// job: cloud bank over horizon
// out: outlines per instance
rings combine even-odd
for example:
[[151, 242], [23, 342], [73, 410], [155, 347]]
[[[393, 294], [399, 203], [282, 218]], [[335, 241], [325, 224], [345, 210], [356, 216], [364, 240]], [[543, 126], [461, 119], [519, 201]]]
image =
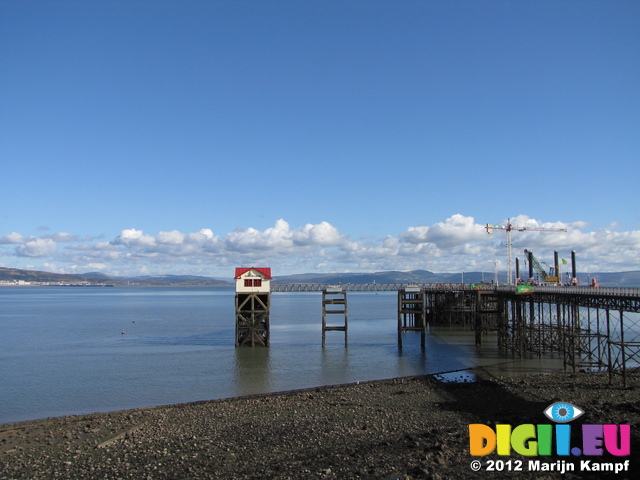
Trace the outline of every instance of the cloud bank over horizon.
[[[376, 239], [365, 238], [353, 239], [326, 221], [292, 228], [286, 220], [278, 219], [273, 226], [262, 231], [251, 227], [218, 234], [212, 228], [203, 228], [196, 232], [160, 231], [154, 235], [135, 228], [124, 229], [112, 239], [62, 232], [44, 234], [40, 236], [24, 236], [17, 231], [0, 236], [0, 266], [35, 269], [66, 273], [97, 271], [112, 275], [158, 274], [165, 273], [213, 276], [229, 276], [236, 266], [270, 266], [276, 275], [315, 272], [363, 272], [424, 269], [436, 272], [489, 271], [506, 269], [506, 234], [499, 229], [489, 236], [483, 224], [478, 224], [473, 217], [456, 214], [431, 225], [410, 226], [398, 234]], [[577, 252], [579, 271], [599, 272], [637, 270], [640, 264], [640, 231], [617, 231], [614, 227], [591, 231], [587, 222], [544, 222], [520, 215], [511, 219], [513, 225], [530, 227], [565, 228], [567, 232], [519, 231], [512, 234], [514, 255], [524, 259], [523, 249], [530, 249], [542, 260], [551, 263], [554, 250], [558, 250], [561, 257], [569, 258], [572, 249]]]

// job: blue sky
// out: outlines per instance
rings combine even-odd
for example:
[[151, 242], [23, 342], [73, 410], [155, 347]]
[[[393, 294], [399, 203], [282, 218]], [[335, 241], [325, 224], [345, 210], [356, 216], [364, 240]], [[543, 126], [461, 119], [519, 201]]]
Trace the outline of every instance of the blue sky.
[[275, 275], [291, 273], [428, 269], [434, 271], [493, 270], [494, 262], [506, 267], [503, 231], [489, 237], [482, 225], [512, 220], [522, 226], [567, 228], [567, 233], [518, 232], [513, 235], [515, 253], [527, 247], [549, 261], [554, 248], [566, 257], [575, 249], [583, 269], [593, 271], [640, 270], [640, 217], [637, 184], [640, 172], [640, 2], [632, 1], [132, 1], [4, 1], [0, 3], [0, 153], [3, 175], [0, 209], [0, 266], [66, 272], [102, 271], [110, 274], [175, 273], [228, 276], [236, 265], [271, 266]]

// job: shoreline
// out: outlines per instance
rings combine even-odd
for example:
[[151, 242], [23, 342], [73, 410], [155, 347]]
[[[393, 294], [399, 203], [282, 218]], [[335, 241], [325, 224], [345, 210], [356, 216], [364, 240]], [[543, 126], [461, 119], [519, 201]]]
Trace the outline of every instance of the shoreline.
[[640, 383], [636, 374], [624, 389], [615, 377], [609, 387], [605, 373], [546, 373], [514, 377], [497, 377], [461, 383], [438, 381], [436, 374], [371, 381], [104, 413], [59, 417], [0, 425], [0, 479], [29, 478], [191, 478], [195, 479], [222, 478], [242, 479], [265, 478], [402, 478], [406, 479], [491, 478], [488, 471], [473, 472], [469, 465], [473, 459], [525, 458], [515, 454], [510, 457], [472, 457], [469, 453], [468, 424], [473, 423], [497, 424], [550, 423], [541, 412], [554, 401], [569, 402], [583, 409], [585, 414], [575, 424], [631, 424], [631, 471], [610, 476], [603, 472], [510, 472], [508, 478], [637, 478], [640, 465], [632, 459], [640, 446], [640, 434], [633, 428], [640, 424]]
[[88, 408], [78, 412], [71, 411], [30, 418], [4, 421], [0, 421], [0, 430], [7, 425], [53, 420], [61, 418], [106, 414], [166, 407], [185, 404], [195, 404], [206, 402], [220, 401], [283, 394], [294, 392], [337, 387], [347, 387], [353, 385], [426, 377], [431, 377], [440, 382], [447, 383], [451, 382], [464, 383], [497, 378], [519, 377], [540, 374], [564, 373], [560, 360], [554, 357], [538, 359], [527, 359], [531, 361], [543, 362], [532, 366], [522, 366], [522, 359], [505, 358], [494, 363], [480, 364], [473, 366], [438, 372], [362, 380], [356, 380], [348, 382], [322, 385], [312, 385], [288, 389], [241, 394], [218, 397], [205, 398], [164, 403], [154, 403], [93, 410]]

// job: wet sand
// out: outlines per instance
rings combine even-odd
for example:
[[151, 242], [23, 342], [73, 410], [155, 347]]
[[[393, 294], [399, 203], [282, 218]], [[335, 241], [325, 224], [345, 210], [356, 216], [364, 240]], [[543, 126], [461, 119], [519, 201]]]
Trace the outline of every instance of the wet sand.
[[[576, 374], [555, 373], [516, 377], [497, 377], [469, 382], [442, 382], [433, 376], [404, 378], [194, 403], [15, 423], [0, 426], [0, 479], [97, 479], [101, 478], [170, 479], [270, 479], [339, 478], [394, 479], [533, 478], [537, 479], [612, 478], [640, 478], [640, 433], [640, 383], [635, 373], [624, 389], [616, 376], [610, 386], [607, 374]], [[518, 455], [473, 457], [469, 454], [469, 423], [497, 424], [550, 423], [542, 411], [554, 401], [570, 402], [586, 411], [574, 424], [631, 424], [631, 457], [598, 457], [598, 462], [619, 462], [631, 458], [630, 469], [616, 475], [609, 472], [527, 472], [527, 458]], [[487, 472], [488, 460], [524, 460], [523, 472]], [[483, 461], [482, 470], [474, 473], [469, 465], [474, 459]], [[558, 456], [534, 458], [556, 463]], [[564, 457], [578, 466], [581, 457]]]

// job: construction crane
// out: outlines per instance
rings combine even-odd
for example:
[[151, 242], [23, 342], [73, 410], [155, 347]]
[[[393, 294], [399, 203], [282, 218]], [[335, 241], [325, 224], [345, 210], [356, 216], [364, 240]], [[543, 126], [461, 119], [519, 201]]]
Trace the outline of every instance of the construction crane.
[[507, 284], [513, 284], [512, 265], [512, 246], [511, 231], [536, 231], [559, 232], [567, 232], [566, 228], [529, 227], [512, 225], [509, 218], [507, 221], [507, 225], [502, 225], [486, 224], [485, 227], [489, 235], [495, 230], [506, 230], [507, 271]]

